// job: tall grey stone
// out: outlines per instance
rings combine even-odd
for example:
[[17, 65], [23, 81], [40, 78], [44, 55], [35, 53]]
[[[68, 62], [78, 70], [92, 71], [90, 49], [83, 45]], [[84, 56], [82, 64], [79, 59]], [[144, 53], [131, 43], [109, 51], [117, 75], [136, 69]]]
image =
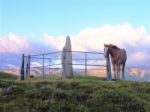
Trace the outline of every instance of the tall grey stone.
[[62, 59], [63, 73], [63, 77], [65, 77], [69, 78], [73, 76], [72, 61], [72, 54], [71, 41], [69, 36], [67, 36], [66, 39], [65, 45], [63, 49]]
[[63, 47], [62, 55], [61, 60], [62, 58], [61, 62], [62, 60], [62, 78], [65, 79], [67, 78], [66, 65], [66, 55], [65, 51], [66, 51], [65, 47]]

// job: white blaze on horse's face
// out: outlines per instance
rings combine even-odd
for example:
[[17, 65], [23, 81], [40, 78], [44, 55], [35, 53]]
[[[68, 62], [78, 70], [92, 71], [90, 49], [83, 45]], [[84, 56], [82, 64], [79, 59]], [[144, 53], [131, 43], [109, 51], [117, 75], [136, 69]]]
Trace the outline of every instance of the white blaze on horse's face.
[[110, 48], [106, 47], [104, 49], [104, 56], [107, 57], [108, 53], [108, 49]]

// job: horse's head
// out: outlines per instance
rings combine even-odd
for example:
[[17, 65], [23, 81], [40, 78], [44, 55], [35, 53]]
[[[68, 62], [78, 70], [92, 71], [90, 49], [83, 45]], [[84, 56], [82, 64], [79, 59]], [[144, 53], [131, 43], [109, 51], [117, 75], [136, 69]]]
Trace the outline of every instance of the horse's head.
[[121, 49], [119, 48], [115, 45], [111, 44], [104, 44], [104, 56], [106, 57], [110, 54], [111, 54], [114, 49]]
[[109, 55], [111, 47], [112, 47], [112, 44], [104, 44], [104, 56], [107, 57]]

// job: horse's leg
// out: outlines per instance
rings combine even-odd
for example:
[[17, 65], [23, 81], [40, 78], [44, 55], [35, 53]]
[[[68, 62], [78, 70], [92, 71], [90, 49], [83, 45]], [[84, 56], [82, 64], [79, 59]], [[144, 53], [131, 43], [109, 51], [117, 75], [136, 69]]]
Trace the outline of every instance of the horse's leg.
[[121, 72], [122, 68], [121, 70], [122, 66], [123, 65], [119, 64], [119, 77], [120, 81], [122, 77], [121, 74]]
[[119, 67], [117, 65], [117, 79], [119, 79]]
[[118, 65], [118, 79], [120, 79], [120, 65]]
[[116, 79], [119, 79], [119, 67], [117, 62], [116, 67]]
[[122, 64], [122, 78], [124, 81], [124, 72], [125, 64]]
[[116, 65], [114, 63], [113, 68], [114, 79], [116, 79]]
[[120, 68], [120, 73], [119, 71], [120, 75], [120, 80], [122, 80], [122, 67], [123, 67], [121, 63]]

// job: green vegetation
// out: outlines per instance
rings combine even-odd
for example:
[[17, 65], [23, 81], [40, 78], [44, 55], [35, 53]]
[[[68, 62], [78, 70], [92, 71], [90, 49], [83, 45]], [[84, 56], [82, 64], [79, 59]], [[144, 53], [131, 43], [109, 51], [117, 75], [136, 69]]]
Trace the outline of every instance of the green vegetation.
[[10, 80], [0, 79], [0, 112], [150, 112], [150, 83], [143, 82], [121, 81], [108, 81], [104, 79], [93, 77], [76, 77], [67, 80], [63, 80], [59, 78], [52, 78], [38, 79], [34, 78], [26, 81]]
[[2, 72], [0, 70], [0, 79], [15, 80], [18, 79], [18, 76], [8, 73]]

